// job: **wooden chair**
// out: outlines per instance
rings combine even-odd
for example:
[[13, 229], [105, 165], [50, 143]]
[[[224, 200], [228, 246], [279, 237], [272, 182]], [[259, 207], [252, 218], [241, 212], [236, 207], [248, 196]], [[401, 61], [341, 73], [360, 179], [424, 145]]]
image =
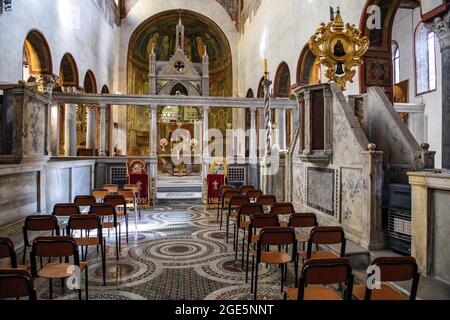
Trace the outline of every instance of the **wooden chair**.
[[[297, 228], [301, 229], [308, 228], [313, 228], [318, 226], [318, 222], [316, 214], [312, 213], [295, 213], [290, 216], [287, 226], [295, 229]], [[303, 250], [305, 250], [305, 244], [308, 242], [309, 238], [309, 234], [302, 233], [298, 235], [297, 236], [297, 241], [298, 243], [303, 245]]]
[[338, 284], [345, 289], [343, 295], [345, 300], [352, 300], [353, 279], [352, 268], [349, 259], [345, 258], [337, 258], [335, 259], [315, 259], [307, 261], [302, 268], [301, 277], [297, 288], [286, 288], [284, 299], [287, 295], [292, 300], [317, 300], [321, 301], [330, 300], [344, 300], [333, 288], [328, 287], [329, 285]]
[[[264, 263], [270, 265], [277, 265], [281, 266], [281, 292], [284, 292], [284, 285], [287, 275], [287, 271], [288, 263], [293, 262], [295, 266], [295, 270], [297, 270], [297, 257], [296, 259], [297, 251], [297, 244], [295, 232], [292, 228], [270, 227], [266, 227], [261, 230], [259, 239], [257, 243], [257, 252], [252, 255], [252, 284], [254, 278], [254, 300], [257, 300], [257, 288], [259, 264]], [[285, 252], [280, 251], [276, 252], [270, 251], [270, 246], [292, 246], [292, 256]], [[297, 282], [297, 273], [295, 278]], [[256, 257], [256, 266], [255, 263], [255, 255]]]
[[26, 252], [27, 248], [31, 246], [28, 235], [28, 231], [35, 232], [43, 232], [45, 231], [52, 232], [52, 235], [60, 236], [60, 230], [58, 221], [56, 216], [50, 215], [34, 215], [26, 217], [23, 229], [24, 249], [23, 256], [23, 260], [22, 264], [25, 264], [26, 258]]
[[[87, 255], [89, 246], [97, 246], [97, 251], [100, 245], [101, 252], [102, 264], [103, 280], [103, 284], [106, 285], [106, 242], [103, 237], [102, 230], [102, 225], [100, 217], [95, 215], [81, 215], [70, 217], [68, 222], [67, 229], [67, 235], [73, 236], [77, 245], [77, 246], [81, 248], [82, 255], [81, 259], [87, 262]], [[75, 231], [80, 231], [80, 237], [75, 237], [73, 233]], [[90, 231], [96, 230], [96, 236], [90, 236]], [[85, 252], [83, 256], [83, 247], [85, 247]], [[83, 230], [84, 232], [84, 238], [83, 235]]]
[[246, 195], [247, 192], [253, 190], [255, 190], [255, 187], [251, 185], [244, 185], [240, 187], [239, 191], [241, 195]]
[[222, 217], [221, 212], [222, 210], [223, 212], [224, 203], [222, 200], [225, 192], [228, 191], [234, 191], [236, 190], [234, 186], [230, 185], [224, 185], [219, 188], [218, 202], [217, 215], [217, 221], [219, 221], [219, 216]]
[[251, 202], [255, 202], [256, 204], [258, 197], [259, 197], [263, 195], [263, 192], [260, 190], [252, 190], [248, 191], [244, 194], [250, 198]]
[[[312, 259], [330, 259], [342, 257], [345, 257], [346, 245], [346, 240], [344, 231], [342, 227], [334, 227], [325, 226], [321, 227], [317, 227], [313, 228], [310, 234], [308, 241], [307, 248], [307, 252], [303, 251], [299, 252], [299, 255], [304, 261]], [[340, 256], [338, 256], [334, 253], [330, 251], [326, 250], [319, 250], [319, 245], [330, 245], [332, 244], [341, 244]], [[316, 245], [316, 249], [317, 250], [313, 251], [313, 244]]]
[[[229, 228], [230, 220], [233, 219], [237, 219], [237, 211], [240, 205], [247, 203], [251, 203], [249, 197], [245, 196], [237, 195], [238, 196], [233, 196], [228, 202], [228, 208], [226, 220], [226, 241], [228, 244], [229, 236]], [[236, 221], [234, 221], [234, 226], [233, 224], [234, 229], [233, 234], [233, 248], [236, 248], [236, 238], [235, 236], [237, 228], [236, 225]]]
[[8, 238], [0, 238], [0, 260], [3, 259], [8, 258], [9, 260], [9, 264], [0, 264], [0, 269], [15, 269], [28, 270], [30, 266], [24, 265], [18, 265], [17, 263], [17, 259], [15, 251], [13, 242]]
[[239, 196], [240, 194], [238, 190], [232, 189], [234, 190], [224, 190], [226, 191], [222, 194], [221, 201], [220, 222], [220, 230], [222, 230], [223, 220], [223, 212], [224, 208], [228, 208], [228, 204], [231, 198], [235, 196]]
[[[82, 214], [78, 205], [74, 203], [62, 203], [60, 204], [55, 204], [53, 210], [52, 215], [53, 215], [60, 219], [58, 219], [60, 226], [60, 227], [63, 231], [63, 235], [65, 229], [66, 223], [69, 216]], [[62, 221], [59, 220], [61, 219]]]
[[[53, 237], [38, 237], [33, 242], [32, 249], [30, 256], [32, 274], [34, 278], [45, 278], [49, 280], [49, 289], [50, 299], [53, 299], [53, 279], [61, 279], [62, 290], [64, 290], [64, 280], [72, 276], [74, 271], [72, 268], [74, 266], [79, 268], [81, 272], [85, 270], [85, 282], [86, 300], [88, 300], [88, 268], [86, 264], [80, 263], [77, 245], [75, 240], [73, 237], [63, 236], [57, 236]], [[38, 270], [36, 264], [36, 257], [47, 258], [60, 258], [60, 263], [48, 263]], [[82, 300], [81, 287], [78, 290], [79, 299]], [[73, 264], [69, 263], [69, 257], [73, 257]], [[63, 257], [65, 259], [65, 263], [61, 262]]]
[[263, 214], [264, 212], [263, 207], [260, 205], [252, 203], [246, 203], [240, 205], [238, 209], [237, 224], [236, 222], [237, 228], [236, 237], [235, 260], [237, 260], [237, 255], [238, 249], [237, 251], [239, 240], [239, 230], [243, 230], [244, 234], [242, 240], [242, 263], [241, 265], [243, 269], [244, 263], [244, 256], [245, 238], [246, 232], [250, 224], [250, 219], [252, 215], [259, 214]]
[[28, 297], [29, 300], [36, 300], [36, 292], [31, 274], [27, 270], [9, 269], [0, 269], [0, 299], [18, 299], [24, 297]]
[[104, 189], [100, 190], [93, 190], [90, 194], [96, 198], [96, 202], [99, 203], [103, 202], [104, 198], [108, 195], [109, 195], [109, 191], [107, 190], [103, 190]]
[[[412, 281], [411, 289], [410, 291], [409, 300], [414, 301], [416, 298], [420, 276], [415, 258], [411, 257], [378, 257], [372, 263], [372, 265], [380, 268], [381, 282]], [[389, 285], [381, 283], [381, 289], [374, 289], [372, 290], [365, 285], [355, 285], [353, 293], [354, 297], [359, 300], [408, 300], [408, 297], [399, 292]], [[370, 273], [367, 277], [371, 277]]]
[[[135, 195], [134, 191], [130, 190], [121, 190], [123, 191], [119, 191], [118, 195], [121, 196], [123, 196], [126, 202], [126, 205], [127, 209], [132, 209], [133, 212], [136, 216], [136, 228], [137, 226], [137, 216], [138, 218], [138, 215], [140, 220], [140, 215], [137, 209], [137, 199]], [[129, 210], [126, 211], [129, 213]]]
[[95, 196], [91, 195], [79, 195], [75, 197], [74, 202], [76, 204], [80, 207], [89, 207], [97, 203], [96, 198]]
[[270, 214], [285, 215], [290, 215], [296, 212], [292, 203], [273, 203], [271, 206]]
[[272, 195], [263, 195], [258, 197], [256, 203], [261, 205], [264, 207], [269, 207], [269, 209], [272, 205], [273, 204], [277, 202], [276, 196]]
[[104, 198], [104, 202], [112, 204], [116, 206], [116, 209], [117, 217], [125, 217], [126, 236], [126, 240], [127, 244], [129, 242], [128, 229], [128, 221], [127, 206], [127, 202], [124, 196], [120, 195], [109, 195]]
[[140, 201], [141, 203], [140, 194], [140, 186], [136, 184], [127, 184], [122, 188], [126, 191], [132, 191], [134, 194], [137, 207], [139, 214], [139, 219], [141, 219], [141, 208]]
[[[254, 244], [254, 251], [256, 251], [256, 245], [259, 239], [258, 229], [269, 227], [279, 227], [279, 221], [277, 215], [265, 214], [255, 214], [250, 217], [250, 223], [248, 227], [247, 249], [246, 260], [246, 283], [248, 283], [249, 263], [250, 244]], [[253, 287], [253, 280], [252, 285]]]
[[109, 193], [112, 194], [118, 193], [119, 189], [119, 186], [115, 184], [106, 184], [102, 186], [102, 189], [108, 190]]
[[[106, 203], [101, 203], [103, 204], [98, 204], [91, 206], [89, 214], [99, 216], [102, 222], [102, 228], [108, 230], [108, 236], [111, 229], [115, 230], [116, 254], [116, 260], [119, 261], [119, 251], [121, 251], [121, 236], [120, 238], [121, 230], [121, 224], [117, 220], [117, 216], [116, 207], [114, 204]], [[112, 219], [112, 221], [108, 221], [104, 222], [105, 218], [109, 220]]]

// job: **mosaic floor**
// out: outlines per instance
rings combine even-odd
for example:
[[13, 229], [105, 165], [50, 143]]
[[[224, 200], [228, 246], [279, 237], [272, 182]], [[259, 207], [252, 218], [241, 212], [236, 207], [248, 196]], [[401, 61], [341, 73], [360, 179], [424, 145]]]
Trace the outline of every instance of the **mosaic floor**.
[[[122, 234], [122, 251], [118, 263], [115, 258], [115, 250], [114, 233], [108, 238], [107, 249], [107, 285], [103, 287], [102, 278], [101, 258], [93, 247], [88, 255], [89, 275], [89, 299], [138, 300], [144, 299], [157, 300], [224, 300], [245, 300], [252, 299], [249, 285], [245, 284], [245, 272], [241, 270], [241, 263], [235, 260], [231, 240], [228, 246], [225, 241], [226, 232], [220, 230], [215, 211], [206, 211], [200, 206], [189, 208], [178, 205], [171, 207], [159, 207], [142, 213], [142, 218], [136, 229], [133, 215], [129, 217], [130, 224], [129, 243], [126, 244], [125, 233]], [[258, 285], [259, 299], [283, 299], [280, 290], [280, 270], [277, 266], [267, 268], [261, 264]], [[77, 293], [65, 289], [66, 294], [62, 294], [59, 281], [54, 281], [54, 299], [77, 299]], [[48, 281], [38, 278], [36, 285], [40, 299], [48, 299]], [[288, 285], [293, 285], [293, 268], [291, 265], [288, 277]]]

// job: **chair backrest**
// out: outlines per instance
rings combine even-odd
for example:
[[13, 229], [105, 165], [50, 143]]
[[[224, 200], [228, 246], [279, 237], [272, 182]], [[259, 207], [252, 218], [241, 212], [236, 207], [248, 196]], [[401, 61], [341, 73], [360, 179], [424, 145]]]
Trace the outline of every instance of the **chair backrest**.
[[[418, 266], [414, 257], [380, 257], [373, 260], [372, 265], [380, 268], [381, 277], [380, 281], [393, 282], [399, 282], [413, 280], [410, 293], [410, 300], [415, 300], [416, 298], [420, 274], [418, 271]], [[367, 289], [366, 292], [366, 299], [370, 301], [371, 290]]]
[[76, 252], [78, 254], [77, 245], [73, 237], [67, 236], [54, 236], [52, 237], [39, 237], [33, 240], [32, 250], [35, 256], [42, 257], [68, 257], [73, 256]]
[[91, 193], [91, 195], [95, 197], [97, 201], [98, 200], [103, 200], [109, 193], [109, 191], [107, 190], [93, 190]]
[[311, 232], [309, 237], [308, 244], [307, 255], [307, 259], [311, 258], [313, 244], [320, 245], [341, 244], [341, 252], [340, 256], [344, 258], [345, 254], [346, 242], [345, 233], [342, 227], [336, 226], [337, 227], [331, 226], [322, 226], [320, 227], [314, 227]]
[[106, 184], [102, 186], [102, 189], [108, 190], [108, 192], [113, 193], [117, 193], [119, 190], [119, 186], [115, 184]]
[[277, 196], [271, 195], [262, 195], [257, 198], [257, 203], [266, 206], [270, 206], [275, 203], [277, 202], [276, 197]]
[[0, 238], [0, 259], [9, 258], [10, 260], [11, 268], [17, 268], [17, 261], [16, 254], [14, 249], [14, 245], [10, 239], [8, 238]]
[[318, 227], [318, 223], [316, 214], [312, 213], [295, 213], [290, 216], [289, 221], [289, 227], [300, 228]]
[[29, 300], [36, 300], [36, 292], [34, 288], [33, 279], [30, 273], [24, 270], [12, 269], [0, 269], [0, 299], [5, 299], [18, 298], [28, 296]]
[[312, 285], [325, 285], [346, 283], [347, 287], [345, 291], [345, 300], [351, 300], [352, 296], [353, 282], [352, 267], [349, 259], [345, 258], [337, 258], [335, 259], [312, 259], [305, 262], [303, 266], [299, 283], [299, 287], [298, 300], [303, 300], [304, 296], [305, 286]]
[[96, 197], [92, 195], [79, 195], [75, 197], [74, 203], [80, 206], [90, 206], [96, 203]]
[[126, 190], [131, 190], [135, 193], [137, 193], [141, 190], [140, 189], [139, 185], [135, 184], [127, 184], [125, 185], [124, 185], [123, 189]]
[[78, 205], [74, 203], [67, 203], [63, 204], [55, 204], [54, 207], [52, 214], [55, 216], [63, 217], [67, 217], [80, 214], [80, 210], [79, 205]]
[[70, 217], [67, 226], [67, 234], [70, 234], [71, 231], [76, 230], [97, 230], [98, 236], [100, 237], [102, 233], [102, 225], [100, 217], [96, 215], [80, 215], [78, 216], [74, 216]]
[[241, 215], [250, 216], [256, 214], [263, 214], [264, 212], [264, 210], [262, 206], [258, 204], [252, 203], [244, 203], [240, 205], [238, 209], [238, 214]]
[[295, 232], [292, 228], [270, 227], [266, 227], [261, 230], [260, 235], [259, 241], [261, 245], [266, 245], [270, 246], [275, 245], [290, 245], [296, 243], [296, 236]]
[[113, 204], [117, 206], [123, 205], [124, 206], [126, 205], [126, 201], [123, 195], [108, 195], [104, 198], [104, 202], [107, 203]]
[[226, 192], [224, 191], [229, 191], [236, 190], [236, 188], [234, 186], [230, 185], [224, 185], [220, 187], [219, 188], [219, 195], [221, 196]]
[[268, 214], [255, 214], [250, 217], [250, 221], [251, 221], [250, 227], [253, 228], [258, 229], [268, 227], [278, 227], [279, 225], [278, 215]]
[[272, 204], [270, 213], [275, 214], [291, 214], [295, 213], [294, 207], [292, 203], [276, 203]]
[[256, 199], [264, 194], [263, 193], [261, 190], [250, 190], [245, 193], [246, 197], [247, 196], [251, 199]]
[[103, 203], [101, 204], [96, 204], [90, 207], [90, 211], [89, 214], [96, 215], [101, 217], [106, 216], [113, 216], [115, 221], [116, 221], [117, 216], [115, 206], [114, 204], [107, 203]]
[[250, 201], [249, 197], [245, 196], [238, 195], [240, 196], [233, 196], [229, 201], [229, 208], [233, 207], [237, 207], [241, 205], [241, 204], [250, 203]]
[[134, 191], [130, 190], [120, 190], [118, 194], [119, 196], [123, 196], [125, 200], [132, 199], [134, 199], [135, 195]]
[[255, 187], [251, 185], [244, 185], [240, 187], [239, 191], [241, 194], [242, 195], [246, 195], [247, 192], [255, 189]]
[[226, 190], [222, 195], [222, 199], [224, 202], [228, 201], [233, 197], [238, 196], [240, 195], [239, 191], [235, 190]]

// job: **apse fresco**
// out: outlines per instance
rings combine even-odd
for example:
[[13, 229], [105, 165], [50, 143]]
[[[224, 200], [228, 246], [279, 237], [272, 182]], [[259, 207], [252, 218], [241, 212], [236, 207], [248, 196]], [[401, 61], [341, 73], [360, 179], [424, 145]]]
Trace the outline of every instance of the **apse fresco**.
[[[201, 63], [206, 48], [209, 58], [210, 96], [232, 96], [232, 61], [231, 52], [228, 41], [223, 33], [217, 25], [205, 17], [191, 11], [181, 10], [182, 22], [185, 28], [184, 48], [187, 56], [194, 63]], [[176, 44], [176, 28], [180, 15], [179, 10], [165, 12], [152, 17], [139, 26], [134, 33], [130, 41], [128, 56], [128, 93], [146, 95], [149, 91], [148, 75], [149, 69], [149, 61], [148, 57], [154, 46], [157, 61], [169, 61], [175, 50]], [[127, 121], [128, 136], [127, 141], [127, 154], [132, 155], [146, 155], [149, 151], [149, 118], [147, 108], [137, 106], [128, 108]], [[232, 117], [232, 109], [226, 110], [212, 109], [210, 113], [210, 127], [219, 126], [214, 120], [220, 117], [228, 119]]]
[[[218, 26], [205, 17], [192, 12], [183, 10], [181, 13], [182, 21], [185, 27], [184, 49], [189, 59], [194, 63], [201, 63], [204, 52], [206, 46], [210, 61], [210, 96], [232, 96], [232, 63], [230, 47], [225, 36]], [[157, 61], [168, 61], [174, 53], [176, 40], [176, 27], [179, 17], [179, 11], [169, 11], [153, 17], [146, 21], [136, 30], [131, 39], [129, 49], [128, 82], [128, 92], [135, 94], [146, 94], [148, 90], [148, 57], [154, 45]]]

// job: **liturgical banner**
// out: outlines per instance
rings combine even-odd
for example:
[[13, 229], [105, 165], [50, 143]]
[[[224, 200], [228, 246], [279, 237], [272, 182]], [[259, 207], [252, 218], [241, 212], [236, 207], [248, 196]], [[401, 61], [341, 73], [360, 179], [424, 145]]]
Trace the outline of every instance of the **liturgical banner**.
[[149, 181], [149, 176], [146, 174], [131, 174], [130, 177], [130, 184], [135, 184], [139, 186], [140, 188], [140, 204], [143, 205], [150, 205], [149, 192], [149, 184], [148, 179]]
[[208, 205], [217, 205], [219, 200], [219, 191], [220, 187], [224, 185], [225, 181], [225, 175], [209, 174], [207, 178], [208, 194]]

